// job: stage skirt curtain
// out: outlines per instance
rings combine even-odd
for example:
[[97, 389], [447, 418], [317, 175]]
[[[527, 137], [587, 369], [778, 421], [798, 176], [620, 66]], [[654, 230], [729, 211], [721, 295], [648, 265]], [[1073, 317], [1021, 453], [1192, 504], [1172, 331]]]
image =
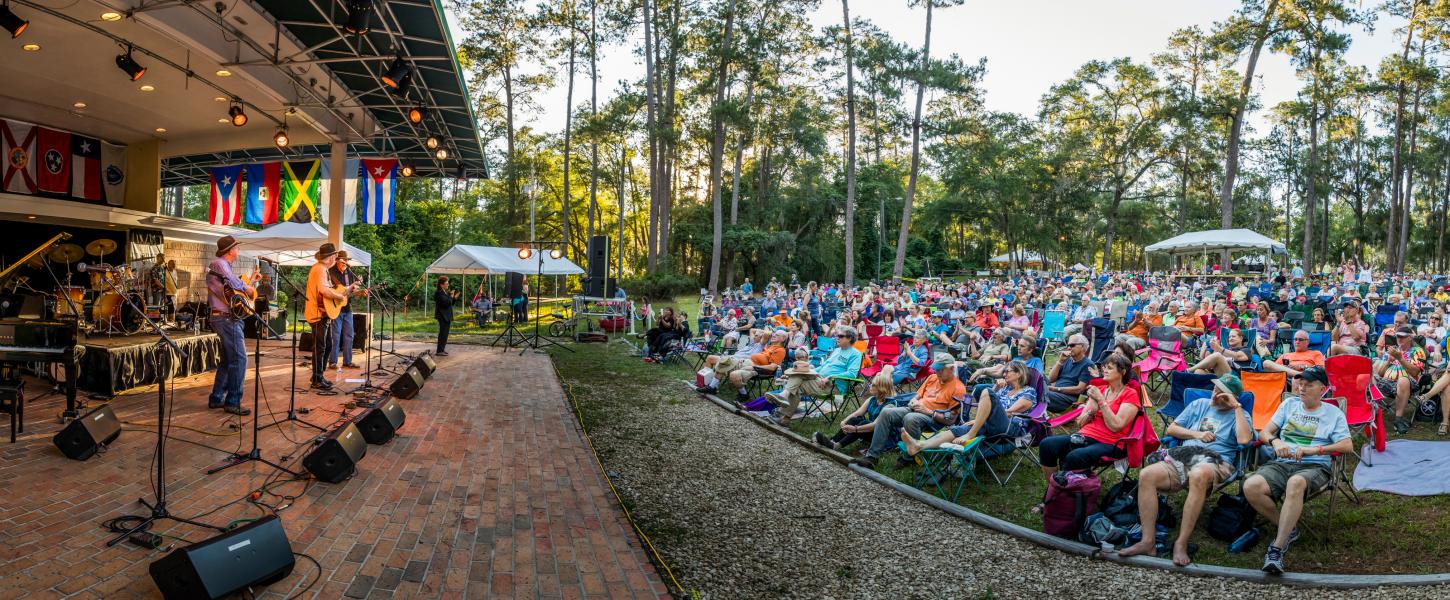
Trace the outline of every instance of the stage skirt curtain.
[[[111, 347], [89, 346], [80, 361], [79, 388], [87, 392], [106, 395], [114, 395], [127, 390], [157, 382], [158, 366], [154, 338], [143, 343]], [[177, 343], [189, 355], [183, 361], [168, 346], [167, 351], [172, 353], [170, 361], [174, 368], [173, 379], [213, 370], [219, 364], [220, 352], [219, 338], [213, 333], [176, 339]]]

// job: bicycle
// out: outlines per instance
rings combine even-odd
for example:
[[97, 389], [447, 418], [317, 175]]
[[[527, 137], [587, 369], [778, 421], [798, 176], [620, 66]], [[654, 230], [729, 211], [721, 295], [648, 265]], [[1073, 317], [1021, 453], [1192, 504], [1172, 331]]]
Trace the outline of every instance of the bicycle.
[[572, 338], [580, 323], [586, 319], [578, 314], [572, 314], [567, 316], [560, 312], [553, 312], [549, 315], [556, 320], [551, 322], [548, 327], [548, 335], [551, 337], [570, 337]]

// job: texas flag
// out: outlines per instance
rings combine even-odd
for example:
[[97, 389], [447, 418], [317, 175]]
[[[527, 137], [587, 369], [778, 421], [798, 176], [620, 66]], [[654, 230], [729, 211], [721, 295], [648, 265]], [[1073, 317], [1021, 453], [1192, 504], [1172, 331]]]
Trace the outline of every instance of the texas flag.
[[210, 224], [225, 225], [235, 225], [241, 222], [242, 213], [240, 201], [242, 165], [226, 167], [216, 167], [211, 170], [211, 190], [209, 220]]
[[0, 120], [0, 158], [3, 158], [3, 184], [1, 191], [23, 194], [34, 194], [37, 190], [37, 181], [36, 138], [39, 127], [27, 123], [5, 120]]
[[98, 139], [72, 134], [70, 138], [71, 144], [70, 152], [71, 158], [71, 196], [77, 199], [92, 201], [99, 201], [103, 199], [103, 185], [101, 159], [101, 144]]
[[362, 159], [364, 174], [360, 194], [364, 223], [373, 224], [390, 224], [394, 222], [394, 204], [397, 186], [398, 166], [398, 159]]
[[71, 181], [71, 133], [43, 127], [38, 127], [37, 148], [39, 163], [37, 188], [43, 192], [61, 194], [68, 193]]
[[245, 222], [251, 224], [269, 225], [277, 222], [278, 218], [281, 183], [281, 164], [276, 162], [249, 164], [245, 166], [247, 183], [246, 194]]

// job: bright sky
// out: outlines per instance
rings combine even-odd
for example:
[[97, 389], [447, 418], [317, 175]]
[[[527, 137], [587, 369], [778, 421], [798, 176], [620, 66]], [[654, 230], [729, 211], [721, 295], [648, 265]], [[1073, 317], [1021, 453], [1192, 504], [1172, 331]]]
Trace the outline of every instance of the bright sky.
[[[1039, 100], [1049, 87], [1068, 78], [1077, 67], [1089, 60], [1126, 56], [1146, 64], [1154, 53], [1162, 51], [1172, 31], [1197, 24], [1207, 32], [1215, 21], [1226, 19], [1240, 4], [1237, 0], [969, 0], [964, 6], [934, 9], [932, 56], [958, 55], [970, 62], [986, 56], [985, 98], [988, 109], [1035, 115]], [[909, 8], [905, 0], [855, 0], [851, 6], [853, 18], [869, 20], [901, 42], [919, 46], [923, 40], [925, 8]], [[1265, 50], [1257, 69], [1256, 89], [1265, 108], [1292, 98], [1301, 86], [1286, 56]], [[1373, 35], [1357, 27], [1350, 32], [1354, 39], [1346, 58], [1348, 63], [1375, 68], [1385, 56], [1396, 52], [1393, 29], [1403, 25], [1403, 21], [1380, 14]], [[643, 78], [643, 66], [630, 50], [640, 40], [631, 38], [629, 45], [604, 49], [600, 66], [600, 94], [607, 98], [621, 79], [635, 80]], [[532, 117], [532, 123], [541, 130], [563, 130], [565, 90], [561, 63], [559, 84], [539, 97], [543, 110]], [[824, 0], [810, 19], [819, 27], [841, 23], [842, 12], [839, 0]], [[574, 90], [576, 103], [588, 101], [587, 78]], [[1349, 6], [1362, 9], [1378, 6], [1378, 2], [1347, 0]], [[1260, 123], [1264, 110], [1251, 117], [1250, 124]], [[588, 78], [582, 67], [577, 77]], [[455, 39], [462, 39], [461, 32], [454, 31]]]

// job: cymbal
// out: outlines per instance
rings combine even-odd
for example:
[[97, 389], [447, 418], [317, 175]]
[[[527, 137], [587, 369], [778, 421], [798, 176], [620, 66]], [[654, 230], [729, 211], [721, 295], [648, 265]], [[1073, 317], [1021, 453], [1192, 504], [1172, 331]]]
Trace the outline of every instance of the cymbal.
[[98, 256], [103, 256], [111, 253], [115, 251], [117, 246], [113, 240], [109, 239], [97, 239], [88, 244], [85, 248], [87, 254]]
[[57, 262], [68, 263], [76, 262], [84, 256], [81, 246], [67, 243], [56, 246], [49, 252], [48, 257], [52, 260]]

